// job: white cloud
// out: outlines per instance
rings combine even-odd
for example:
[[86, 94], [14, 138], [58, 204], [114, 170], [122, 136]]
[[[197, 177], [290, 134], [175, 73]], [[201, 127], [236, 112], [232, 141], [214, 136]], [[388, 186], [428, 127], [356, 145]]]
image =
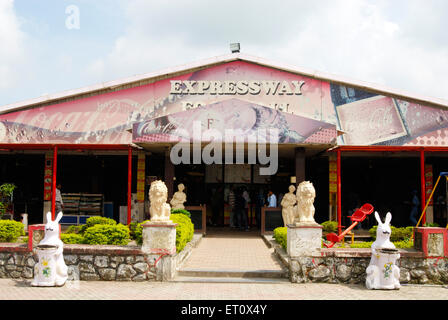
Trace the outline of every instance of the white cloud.
[[417, 0], [401, 1], [342, 0], [313, 2], [309, 1], [244, 1], [230, 0], [218, 2], [202, 1], [151, 1], [135, 0], [125, 2], [125, 14], [129, 24], [121, 36], [117, 38], [110, 53], [94, 60], [88, 70], [92, 76], [105, 80], [149, 72], [229, 52], [228, 45], [232, 42], [241, 42], [242, 52], [278, 61], [331, 73], [359, 80], [376, 83], [418, 94], [448, 99], [448, 81], [446, 75], [448, 71], [448, 44], [446, 33], [448, 23], [443, 15], [448, 11], [448, 2], [441, 0], [421, 1]]
[[25, 34], [20, 29], [20, 22], [14, 11], [14, 5], [13, 0], [2, 0], [0, 3], [0, 42], [1, 46], [0, 55], [0, 89], [6, 89], [14, 87], [20, 78], [20, 72], [17, 71], [25, 60], [26, 56], [24, 48]]

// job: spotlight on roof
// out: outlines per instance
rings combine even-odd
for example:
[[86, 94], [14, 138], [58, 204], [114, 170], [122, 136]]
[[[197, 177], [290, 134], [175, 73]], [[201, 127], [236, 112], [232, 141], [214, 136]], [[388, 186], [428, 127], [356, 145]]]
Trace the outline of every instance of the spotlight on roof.
[[240, 43], [231, 43], [230, 45], [230, 49], [232, 53], [239, 53], [240, 51]]

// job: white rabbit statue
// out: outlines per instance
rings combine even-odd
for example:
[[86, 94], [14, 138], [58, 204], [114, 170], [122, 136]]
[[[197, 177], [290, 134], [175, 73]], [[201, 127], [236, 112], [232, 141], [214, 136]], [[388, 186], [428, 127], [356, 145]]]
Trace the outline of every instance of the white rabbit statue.
[[376, 235], [376, 239], [371, 246], [371, 258], [370, 263], [366, 271], [367, 275], [366, 280], [366, 285], [367, 289], [399, 289], [400, 287], [399, 279], [400, 275], [400, 269], [395, 265], [395, 261], [399, 259], [400, 255], [395, 248], [395, 245], [390, 241], [391, 231], [390, 224], [392, 217], [390, 212], [386, 213], [386, 218], [383, 224], [380, 218], [378, 212], [375, 212], [375, 217], [378, 223]]
[[[51, 212], [47, 212], [47, 222], [45, 226], [45, 235], [36, 248], [39, 254], [39, 261], [35, 266], [35, 276], [31, 286], [63, 286], [68, 278], [68, 270], [63, 257], [63, 243], [59, 236], [60, 227], [59, 222], [63, 215], [62, 211], [58, 213], [56, 220], [52, 221], [51, 216]], [[49, 248], [53, 247], [54, 248], [49, 250], [39, 249], [45, 247]]]

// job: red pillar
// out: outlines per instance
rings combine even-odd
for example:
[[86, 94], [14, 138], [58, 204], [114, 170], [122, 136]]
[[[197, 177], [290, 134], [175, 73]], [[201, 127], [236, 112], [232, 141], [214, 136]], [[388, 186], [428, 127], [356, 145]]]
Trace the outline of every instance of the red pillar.
[[132, 199], [131, 195], [132, 177], [132, 149], [129, 145], [128, 152], [128, 183], [127, 202], [127, 224], [129, 225], [131, 222], [131, 211]]
[[53, 148], [53, 156], [52, 179], [52, 199], [51, 208], [52, 216], [52, 220], [55, 220], [55, 208], [56, 188], [56, 183], [57, 163], [57, 155], [58, 147], [55, 145]]
[[[426, 197], [425, 178], [425, 158], [424, 151], [422, 148], [420, 151], [420, 168], [421, 188], [421, 211], [422, 213], [424, 209], [426, 204]], [[422, 219], [422, 225], [426, 223], [426, 211]]]
[[341, 151], [339, 148], [337, 151], [337, 209], [338, 229], [338, 234], [341, 234], [342, 232], [341, 210], [341, 160]]

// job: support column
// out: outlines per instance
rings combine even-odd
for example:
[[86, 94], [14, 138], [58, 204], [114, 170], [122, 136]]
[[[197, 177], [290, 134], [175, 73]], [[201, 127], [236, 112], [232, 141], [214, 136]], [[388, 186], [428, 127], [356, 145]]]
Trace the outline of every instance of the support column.
[[165, 183], [167, 187], [168, 191], [168, 199], [172, 199], [171, 198], [173, 194], [173, 190], [174, 186], [173, 187], [174, 181], [174, 166], [170, 158], [170, 150], [165, 151]]
[[145, 216], [144, 212], [145, 190], [145, 166], [146, 156], [145, 152], [141, 151], [138, 152], [137, 177], [137, 207], [138, 211], [137, 218], [138, 221], [143, 221]]
[[132, 148], [133, 147], [129, 146], [128, 151], [128, 181], [127, 200], [127, 224], [129, 225], [131, 222], [132, 193]]
[[[433, 168], [431, 164], [425, 164], [425, 204], [430, 199], [432, 192], [434, 188], [433, 183]], [[433, 223], [434, 221], [434, 200], [432, 197], [427, 207], [425, 214], [425, 218], [427, 223]]]
[[55, 220], [55, 210], [56, 186], [57, 166], [57, 155], [58, 147], [55, 145], [53, 149], [53, 154], [52, 173], [52, 189], [51, 206], [52, 220]]
[[[421, 196], [421, 211], [422, 213], [424, 209], [426, 204], [426, 197], [425, 178], [425, 160], [424, 149], [420, 150], [420, 168], [421, 192], [420, 190]], [[425, 213], [422, 220], [422, 224], [423, 226], [426, 222], [426, 213]]]
[[337, 162], [336, 155], [332, 152], [329, 157], [329, 221], [337, 221], [336, 209], [337, 187]]
[[43, 218], [42, 220], [44, 224], [46, 221], [46, 216], [47, 212], [51, 212], [52, 194], [52, 187], [53, 165], [53, 158], [52, 151], [49, 151], [45, 153], [44, 165], [44, 183], [43, 210], [42, 214]]
[[337, 151], [337, 210], [338, 230], [338, 234], [342, 234], [341, 210], [342, 201], [341, 196], [342, 198], [341, 189], [341, 151], [339, 148]]
[[295, 168], [296, 184], [296, 188], [301, 182], [305, 181], [305, 148], [296, 148], [295, 151]]

